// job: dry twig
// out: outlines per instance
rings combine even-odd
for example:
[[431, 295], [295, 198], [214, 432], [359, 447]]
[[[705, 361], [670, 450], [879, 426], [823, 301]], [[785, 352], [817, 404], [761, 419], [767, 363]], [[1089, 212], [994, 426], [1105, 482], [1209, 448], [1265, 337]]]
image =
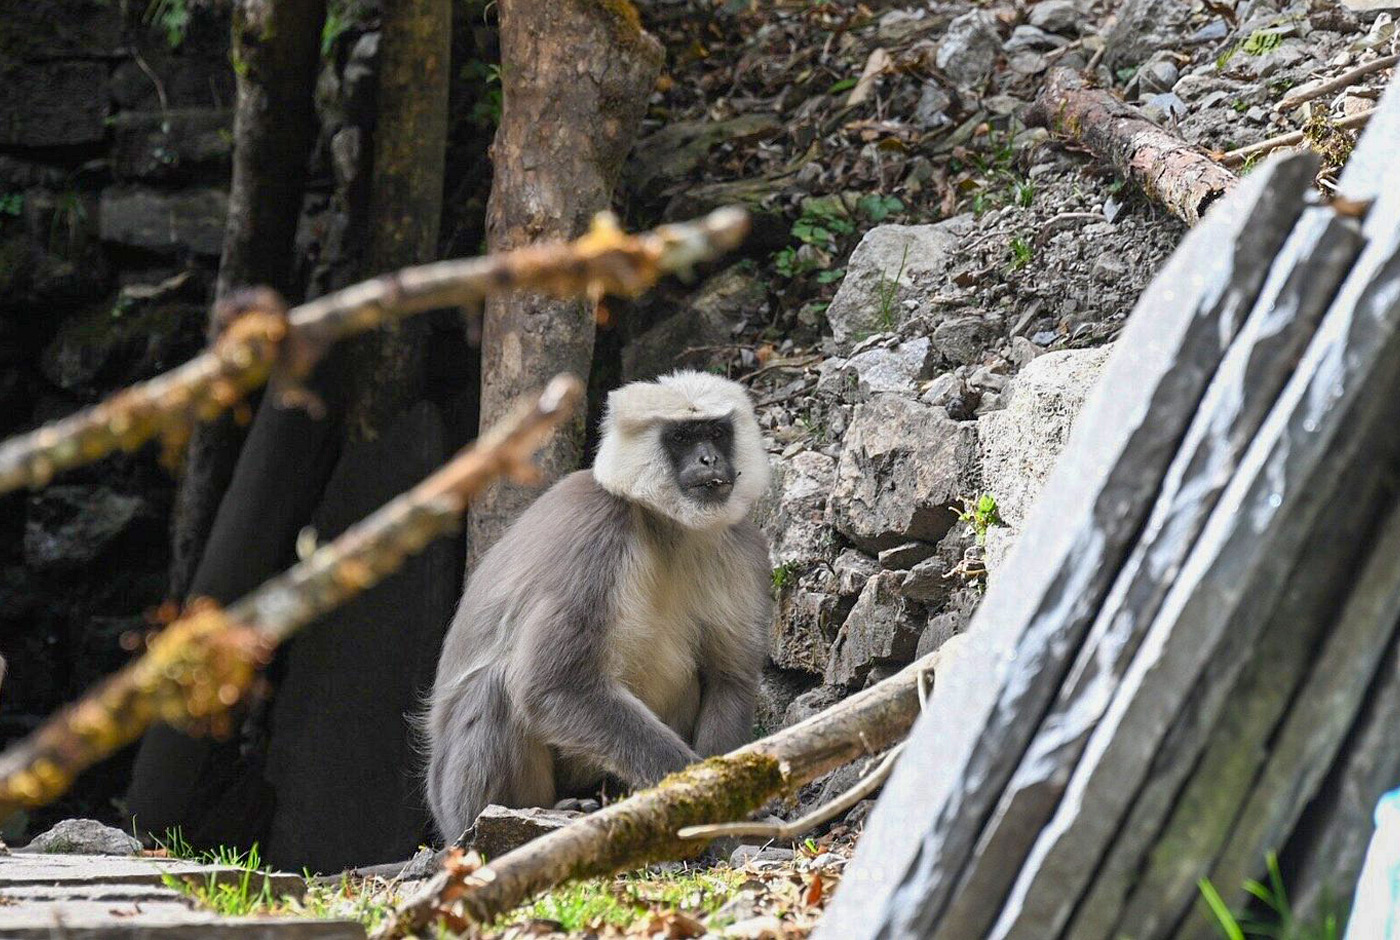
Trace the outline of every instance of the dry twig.
[[20, 488], [45, 486], [56, 472], [99, 459], [117, 450], [133, 450], [153, 438], [162, 438], [168, 456], [179, 452], [195, 420], [210, 420], [235, 405], [246, 393], [271, 378], [290, 388], [306, 377], [325, 349], [333, 342], [401, 318], [434, 309], [475, 304], [487, 294], [510, 290], [533, 290], [561, 296], [614, 294], [636, 296], [666, 273], [682, 272], [737, 245], [748, 229], [747, 213], [733, 208], [719, 210], [696, 222], [665, 226], [635, 236], [623, 233], [609, 214], [599, 215], [589, 233], [574, 241], [536, 245], [482, 258], [438, 262], [403, 270], [358, 284], [287, 311], [275, 293], [261, 289], [236, 296], [220, 314], [229, 325], [211, 349], [177, 369], [117, 394], [103, 403], [0, 444], [0, 494]]
[[195, 603], [189, 611], [153, 638], [146, 653], [74, 704], [63, 709], [32, 734], [0, 754], [0, 821], [20, 807], [43, 805], [63, 793], [76, 774], [135, 739], [154, 721], [225, 734], [230, 728], [230, 711], [244, 696], [273, 649], [305, 625], [377, 583], [436, 538], [455, 529], [469, 499], [502, 474], [526, 481], [536, 474], [530, 458], [551, 430], [577, 407], [583, 385], [571, 376], [558, 376], [539, 396], [407, 493], [402, 494], [291, 569], [224, 610], [211, 602]]
[[424, 884], [373, 936], [379, 940], [419, 933], [435, 923], [487, 923], [534, 895], [566, 881], [607, 874], [656, 860], [694, 855], [701, 843], [676, 839], [675, 833], [683, 828], [739, 819], [836, 767], [894, 745], [906, 735], [920, 711], [919, 677], [956, 653], [958, 638], [877, 684], [800, 723], [723, 756], [709, 758], [661, 781], [656, 787], [643, 791], [532, 841], [477, 869], [446, 868]]
[[1304, 103], [1350, 86], [1369, 75], [1400, 63], [1400, 53], [1379, 58], [1351, 69], [1332, 79], [1314, 86], [1305, 86], [1293, 90], [1276, 104], [1277, 111], [1287, 111]]
[[[1304, 142], [1308, 131], [1300, 130], [1272, 137], [1256, 143], [1227, 152], [1221, 158], [1221, 163], [1232, 166], [1241, 165], [1249, 159], [1286, 147], [1295, 146]], [[1337, 129], [1349, 129], [1364, 126], [1377, 109], [1374, 108], [1330, 122], [1330, 126]]]

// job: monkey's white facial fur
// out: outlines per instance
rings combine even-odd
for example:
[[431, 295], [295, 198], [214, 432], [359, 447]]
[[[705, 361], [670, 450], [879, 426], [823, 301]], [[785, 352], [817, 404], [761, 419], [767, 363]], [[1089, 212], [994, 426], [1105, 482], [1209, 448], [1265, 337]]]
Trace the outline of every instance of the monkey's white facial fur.
[[[610, 393], [603, 421], [602, 439], [593, 468], [594, 477], [603, 488], [620, 497], [635, 501], [692, 529], [719, 529], [739, 523], [768, 486], [770, 471], [754, 411], [746, 390], [739, 384], [709, 373], [678, 371], [649, 382], [634, 382]], [[727, 498], [721, 502], [692, 497], [678, 484], [662, 436], [668, 427], [686, 422], [727, 420], [732, 428], [732, 467], [737, 474]]]

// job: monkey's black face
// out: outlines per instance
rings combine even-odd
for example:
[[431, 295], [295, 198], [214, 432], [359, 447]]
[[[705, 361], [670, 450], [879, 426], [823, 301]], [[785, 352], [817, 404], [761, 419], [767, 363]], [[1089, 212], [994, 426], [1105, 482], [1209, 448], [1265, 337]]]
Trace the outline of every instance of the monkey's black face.
[[729, 419], [709, 419], [668, 423], [661, 431], [661, 441], [669, 460], [678, 486], [688, 498], [706, 505], [718, 505], [728, 499], [738, 475], [733, 467], [733, 428]]

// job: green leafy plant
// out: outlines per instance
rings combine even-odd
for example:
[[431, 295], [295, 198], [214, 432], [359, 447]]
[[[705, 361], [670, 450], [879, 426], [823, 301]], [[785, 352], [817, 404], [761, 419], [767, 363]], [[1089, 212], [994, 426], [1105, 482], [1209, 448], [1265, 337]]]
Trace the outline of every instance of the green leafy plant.
[[462, 68], [462, 79], [480, 84], [479, 96], [469, 112], [469, 119], [473, 125], [485, 131], [492, 131], [500, 124], [503, 108], [503, 96], [502, 75], [500, 65], [476, 59], [467, 61]]
[[25, 199], [23, 192], [9, 192], [0, 194], [0, 215], [17, 217], [22, 213]]
[[329, 58], [339, 38], [364, 17], [365, 11], [358, 0], [332, 0], [327, 6], [321, 33], [321, 55]]
[[772, 569], [771, 576], [772, 586], [775, 593], [779, 593], [786, 588], [789, 583], [791, 583], [795, 575], [795, 566], [791, 563], [785, 563]]
[[1236, 54], [1241, 53], [1252, 56], [1258, 56], [1266, 54], [1276, 48], [1281, 44], [1283, 37], [1281, 33], [1268, 29], [1258, 29], [1253, 32], [1245, 39], [1228, 47], [1217, 58], [1215, 64], [1217, 69], [1223, 69]]
[[[788, 246], [775, 253], [772, 259], [776, 273], [787, 278], [801, 276], [824, 268], [827, 258], [839, 250], [841, 240], [855, 232], [855, 223], [839, 199], [813, 199], [804, 204], [802, 215], [791, 225], [790, 234], [799, 244]], [[803, 246], [809, 246], [810, 250], [803, 252]]]
[[226, 847], [201, 855], [199, 860], [209, 864], [238, 869], [240, 874], [234, 879], [212, 873], [202, 882], [196, 879], [187, 879], [164, 873], [162, 879], [166, 886], [186, 894], [202, 906], [223, 916], [245, 916], [273, 911], [281, 907], [281, 899], [273, 894], [269, 874], [264, 870], [256, 843], [245, 853]]
[[1197, 883], [1203, 901], [1213, 917], [1220, 932], [1228, 940], [1246, 940], [1251, 937], [1266, 940], [1341, 940], [1345, 925], [1345, 915], [1336, 909], [1335, 901], [1326, 898], [1317, 920], [1302, 921], [1297, 918], [1289, 900], [1276, 854], [1271, 852], [1266, 859], [1268, 884], [1251, 879], [1244, 883], [1244, 889], [1263, 906], [1263, 917], [1258, 919], [1238, 916], [1232, 911], [1209, 879], [1202, 879]]
[[143, 16], [143, 22], [164, 31], [168, 45], [173, 49], [182, 45], [186, 37], [191, 18], [191, 13], [187, 0], [150, 0]]
[[1003, 525], [995, 496], [990, 493], [983, 493], [975, 501], [964, 497], [962, 509], [958, 513], [958, 519], [967, 525], [979, 546], [984, 546], [986, 542], [987, 532], [991, 527]]
[[884, 221], [893, 214], [904, 211], [905, 205], [899, 197], [875, 194], [869, 194], [859, 198], [856, 204], [857, 210], [872, 222], [877, 224]]

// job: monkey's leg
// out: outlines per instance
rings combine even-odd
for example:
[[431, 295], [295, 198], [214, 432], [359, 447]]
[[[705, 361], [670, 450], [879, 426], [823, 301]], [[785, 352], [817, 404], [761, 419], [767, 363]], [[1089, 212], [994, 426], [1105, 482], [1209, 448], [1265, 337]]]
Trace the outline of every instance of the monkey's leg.
[[752, 741], [756, 694], [754, 681], [725, 675], [705, 676], [694, 738], [696, 751], [703, 757], [726, 753]]
[[439, 737], [434, 740], [429, 760], [427, 795], [438, 830], [446, 840], [457, 841], [486, 806], [493, 803], [513, 807], [552, 806], [555, 799], [552, 759], [547, 746], [527, 737], [512, 711], [499, 679], [485, 678], [467, 685], [449, 706], [448, 718]]

